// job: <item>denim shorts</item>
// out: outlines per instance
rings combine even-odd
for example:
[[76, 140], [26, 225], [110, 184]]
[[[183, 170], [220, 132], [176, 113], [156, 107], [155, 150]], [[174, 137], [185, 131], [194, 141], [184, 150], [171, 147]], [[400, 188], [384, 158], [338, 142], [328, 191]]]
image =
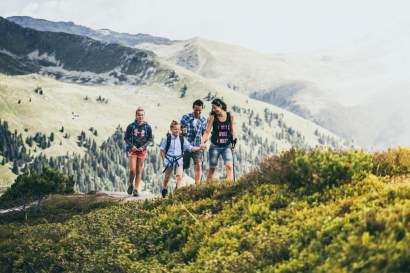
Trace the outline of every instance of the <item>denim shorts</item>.
[[213, 168], [217, 167], [219, 157], [222, 156], [224, 163], [225, 164], [229, 162], [233, 162], [233, 156], [232, 151], [229, 145], [227, 146], [220, 147], [215, 145], [211, 143], [209, 150], [209, 164], [211, 168]]

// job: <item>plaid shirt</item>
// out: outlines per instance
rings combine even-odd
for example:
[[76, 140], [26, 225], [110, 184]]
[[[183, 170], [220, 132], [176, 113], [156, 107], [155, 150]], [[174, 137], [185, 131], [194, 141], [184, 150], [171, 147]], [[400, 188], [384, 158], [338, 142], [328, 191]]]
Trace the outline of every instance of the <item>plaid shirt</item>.
[[182, 127], [187, 128], [187, 139], [192, 145], [197, 147], [200, 146], [201, 142], [202, 135], [203, 135], [206, 129], [207, 125], [207, 118], [203, 116], [200, 117], [195, 127], [194, 124], [194, 118], [193, 113], [191, 113], [184, 115], [181, 119], [181, 123]]

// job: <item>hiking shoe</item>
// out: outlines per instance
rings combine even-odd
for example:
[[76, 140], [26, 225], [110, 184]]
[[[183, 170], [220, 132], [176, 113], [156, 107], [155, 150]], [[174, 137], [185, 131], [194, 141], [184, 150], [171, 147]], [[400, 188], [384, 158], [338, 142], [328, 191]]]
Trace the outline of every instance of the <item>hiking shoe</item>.
[[165, 198], [168, 193], [168, 190], [164, 188], [164, 190], [163, 188], [161, 193], [163, 198]]
[[139, 194], [137, 190], [133, 190], [132, 194], [134, 198], [135, 197], [139, 197]]
[[134, 188], [132, 184], [129, 184], [127, 191], [127, 192], [130, 196], [133, 192]]

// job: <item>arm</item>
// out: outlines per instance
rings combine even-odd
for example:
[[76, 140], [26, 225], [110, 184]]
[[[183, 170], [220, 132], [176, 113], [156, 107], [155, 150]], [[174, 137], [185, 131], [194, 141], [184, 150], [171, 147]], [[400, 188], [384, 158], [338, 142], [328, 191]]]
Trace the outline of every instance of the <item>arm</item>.
[[184, 151], [187, 151], [194, 152], [198, 151], [202, 148], [200, 147], [196, 147], [192, 146], [186, 138], [185, 136], [184, 143], [184, 148], [183, 146]]
[[127, 126], [127, 127], [124, 137], [124, 141], [127, 143], [125, 144], [132, 145], [131, 140], [130, 142], [131, 130], [131, 126]]
[[148, 126], [147, 129], [147, 139], [145, 143], [139, 148], [142, 150], [147, 148], [149, 144], [150, 145], [153, 141], [153, 138], [151, 126]]
[[230, 115], [230, 125], [231, 129], [230, 127], [231, 131], [233, 140], [235, 140], [237, 138], [236, 133], [235, 127], [234, 124], [234, 116], [231, 112]]
[[188, 117], [187, 115], [183, 115], [180, 121], [181, 125], [182, 132], [185, 136], [187, 133], [187, 127], [189, 126]]
[[201, 141], [201, 145], [204, 145], [208, 140], [210, 134], [212, 130], [212, 125], [214, 120], [214, 116], [212, 115], [211, 114], [208, 118], [207, 122], [207, 126], [205, 132], [202, 137]]
[[160, 157], [163, 162], [165, 158], [165, 151], [166, 143], [166, 139], [164, 139], [161, 141], [160, 148]]
[[136, 151], [137, 149], [135, 145], [133, 144], [135, 143], [131, 143], [131, 135], [133, 134], [132, 130], [132, 126], [130, 125], [129, 125], [126, 130], [125, 134], [124, 139], [127, 145], [129, 145], [131, 147], [131, 151]]
[[164, 150], [160, 150], [160, 155], [161, 161], [164, 161], [165, 155], [165, 151]]

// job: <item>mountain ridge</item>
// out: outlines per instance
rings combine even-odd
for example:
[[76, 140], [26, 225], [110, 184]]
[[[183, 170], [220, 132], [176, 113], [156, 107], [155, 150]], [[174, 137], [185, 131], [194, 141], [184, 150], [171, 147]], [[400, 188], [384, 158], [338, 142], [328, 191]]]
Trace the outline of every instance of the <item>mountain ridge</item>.
[[137, 84], [145, 81], [151, 77], [159, 67], [152, 52], [122, 46], [118, 44], [103, 43], [84, 36], [64, 33], [38, 31], [28, 28], [24, 28], [19, 25], [0, 17], [0, 33], [3, 37], [0, 41], [0, 61], [7, 64], [13, 64], [10, 59], [13, 58], [14, 66], [7, 66], [4, 72], [25, 74], [32, 73], [40, 73], [52, 75], [58, 79], [87, 83], [104, 83], [104, 82]]
[[83, 36], [87, 36], [93, 39], [113, 43], [118, 43], [132, 47], [137, 44], [147, 42], [155, 44], [171, 44], [173, 41], [167, 38], [159, 37], [141, 33], [137, 34], [132, 34], [113, 31], [109, 29], [103, 29], [95, 30], [91, 28], [80, 25], [78, 25], [71, 21], [67, 22], [62, 21], [58, 22], [51, 21], [44, 19], [39, 19], [28, 16], [12, 16], [5, 18], [24, 27], [32, 28], [41, 31], [64, 32]]

